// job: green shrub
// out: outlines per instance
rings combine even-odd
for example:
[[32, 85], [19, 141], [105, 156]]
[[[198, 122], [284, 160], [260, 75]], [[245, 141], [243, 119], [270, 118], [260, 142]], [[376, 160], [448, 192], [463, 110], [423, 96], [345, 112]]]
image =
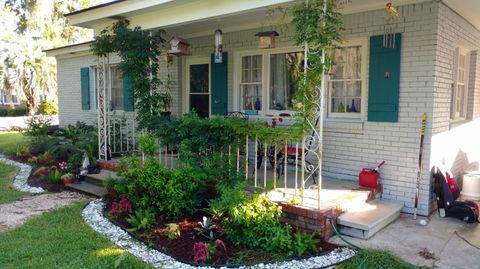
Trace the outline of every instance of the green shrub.
[[28, 111], [26, 107], [20, 106], [16, 106], [18, 107], [10, 108], [0, 108], [0, 117], [11, 117], [20, 116], [24, 116], [28, 115]]
[[222, 194], [220, 198], [210, 202], [210, 209], [212, 214], [216, 217], [222, 219], [222, 225], [228, 238], [236, 245], [242, 245], [249, 248], [260, 249], [270, 253], [281, 254], [286, 257], [295, 256], [300, 256], [307, 252], [315, 252], [318, 241], [314, 237], [314, 235], [298, 232], [292, 235], [291, 226], [280, 224], [281, 207], [267, 197], [262, 195], [254, 195], [250, 197], [245, 193], [244, 184], [240, 184], [233, 188], [226, 189]]
[[22, 133], [27, 136], [34, 138], [42, 137], [46, 137], [51, 126], [51, 121], [53, 120], [49, 117], [35, 116], [33, 116], [26, 120], [27, 128], [24, 130], [22, 130]]
[[61, 175], [59, 171], [55, 168], [52, 167], [50, 170], [50, 171], [45, 177], [45, 178], [49, 183], [54, 184], [58, 184], [62, 182]]
[[[205, 178], [202, 171], [188, 166], [172, 170], [168, 170], [155, 159], [147, 159], [143, 166], [138, 168], [131, 168], [127, 171], [120, 174], [124, 177], [124, 181], [119, 183], [118, 188], [119, 193], [125, 192], [127, 197], [137, 209], [151, 210], [156, 214], [164, 214], [169, 218], [176, 218], [183, 213], [191, 213], [198, 209], [205, 194]], [[126, 187], [126, 191], [121, 187]]]
[[37, 115], [54, 115], [58, 114], [58, 105], [51, 101], [43, 100], [40, 104], [38, 109], [37, 111]]

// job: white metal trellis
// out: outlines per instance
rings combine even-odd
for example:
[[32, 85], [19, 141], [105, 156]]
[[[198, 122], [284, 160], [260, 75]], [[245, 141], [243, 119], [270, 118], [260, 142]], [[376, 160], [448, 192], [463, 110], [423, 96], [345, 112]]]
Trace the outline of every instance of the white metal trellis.
[[107, 160], [108, 154], [109, 124], [108, 117], [110, 105], [109, 107], [110, 100], [109, 95], [111, 91], [111, 85], [110, 81], [111, 77], [109, 66], [109, 56], [105, 57], [100, 57], [97, 59], [96, 78], [97, 104], [98, 103], [97, 113], [98, 117], [98, 135], [99, 155], [99, 159]]

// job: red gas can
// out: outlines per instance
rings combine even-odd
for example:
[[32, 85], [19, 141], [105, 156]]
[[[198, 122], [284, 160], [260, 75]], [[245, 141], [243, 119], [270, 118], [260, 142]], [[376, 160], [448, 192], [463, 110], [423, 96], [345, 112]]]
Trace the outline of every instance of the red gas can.
[[359, 185], [365, 187], [375, 188], [379, 184], [378, 179], [378, 172], [374, 171], [373, 169], [367, 168], [363, 168], [359, 175]]
[[385, 162], [386, 161], [382, 161], [375, 169], [365, 168], [363, 168], [359, 175], [359, 185], [365, 187], [375, 188], [379, 185], [379, 181], [378, 179], [379, 175], [378, 170], [382, 167]]

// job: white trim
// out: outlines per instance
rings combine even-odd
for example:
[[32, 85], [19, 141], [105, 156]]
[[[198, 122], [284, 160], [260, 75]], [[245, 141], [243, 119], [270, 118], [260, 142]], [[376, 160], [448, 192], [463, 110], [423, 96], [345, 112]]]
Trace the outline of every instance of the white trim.
[[210, 57], [186, 57], [185, 61], [184, 78], [183, 96], [184, 96], [182, 104], [182, 114], [189, 113], [190, 111], [190, 74], [190, 65], [203, 64], [208, 64], [208, 75], [209, 89], [208, 93], [209, 99], [208, 98], [209, 104], [209, 117], [211, 114], [211, 68]]

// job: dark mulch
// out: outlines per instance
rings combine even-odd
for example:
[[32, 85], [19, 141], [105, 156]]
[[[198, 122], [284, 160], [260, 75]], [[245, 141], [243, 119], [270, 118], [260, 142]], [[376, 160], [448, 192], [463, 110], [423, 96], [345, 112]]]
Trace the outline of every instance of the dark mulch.
[[36, 187], [40, 187], [51, 192], [60, 192], [66, 189], [66, 187], [63, 183], [57, 184], [52, 184], [48, 182], [45, 180], [40, 179], [39, 177], [35, 175], [31, 175], [28, 179], [28, 181], [27, 181], [30, 186]]
[[[157, 225], [147, 232], [137, 232], [133, 234], [136, 238], [141, 240], [156, 249], [171, 256], [179, 261], [187, 263], [193, 263], [193, 256], [192, 251], [193, 247], [196, 242], [214, 243], [200, 235], [194, 228], [199, 226], [198, 222], [202, 220], [203, 216], [209, 217], [208, 213], [201, 211], [194, 212], [194, 214], [180, 218], [175, 221], [171, 221], [165, 220], [161, 217], [158, 218]], [[215, 231], [216, 239], [222, 240], [226, 247], [226, 251], [220, 250], [213, 256], [209, 264], [216, 265], [224, 265], [229, 264], [233, 265], [241, 263], [244, 264], [265, 263], [278, 261], [283, 257], [269, 254], [259, 250], [249, 250], [240, 246], [236, 246], [224, 235], [220, 225], [215, 219], [211, 221], [217, 228]], [[181, 230], [180, 237], [171, 241], [165, 236], [166, 224], [175, 223], [179, 225]], [[116, 224], [125, 229], [130, 227], [128, 223], [123, 219], [115, 219], [109, 214], [110, 206], [108, 205], [104, 213]], [[325, 242], [320, 242], [317, 247], [322, 251], [316, 255], [329, 252], [339, 246]], [[300, 258], [306, 258], [312, 255], [306, 255]]]

